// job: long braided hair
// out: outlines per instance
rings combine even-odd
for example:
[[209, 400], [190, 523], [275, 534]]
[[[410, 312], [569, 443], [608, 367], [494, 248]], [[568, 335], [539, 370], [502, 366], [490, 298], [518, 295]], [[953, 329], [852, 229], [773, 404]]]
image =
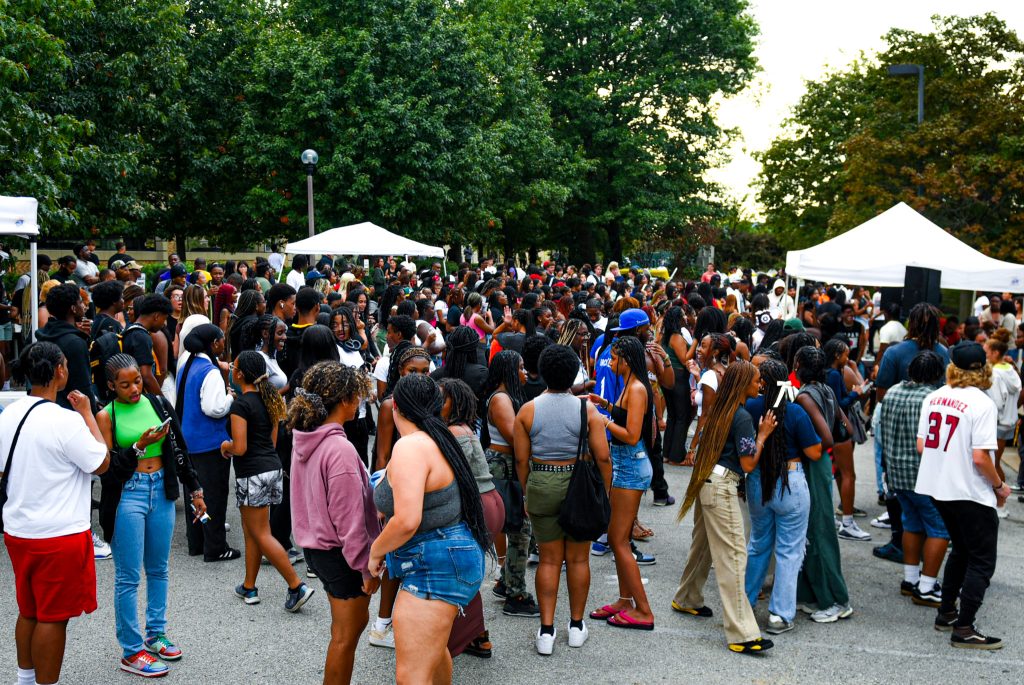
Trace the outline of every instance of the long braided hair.
[[718, 390], [715, 401], [707, 413], [706, 421], [700, 436], [694, 465], [687, 490], [677, 518], [681, 521], [696, 500], [698, 494], [720, 457], [724, 446], [730, 432], [735, 414], [746, 398], [748, 388], [758, 370], [748, 362], [739, 360], [728, 366]]
[[648, 450], [652, 449], [654, 442], [653, 420], [654, 402], [653, 390], [648, 377], [645, 347], [639, 339], [631, 335], [626, 335], [615, 339], [612, 345], [612, 352], [626, 363], [629, 368], [629, 375], [624, 380], [623, 393], [628, 386], [630, 381], [629, 376], [636, 377], [643, 385], [647, 394], [647, 403], [645, 408], [641, 435], [645, 445]]
[[251, 350], [241, 352], [235, 362], [235, 366], [246, 382], [255, 386], [259, 394], [270, 419], [272, 428], [287, 418], [287, 410], [285, 402], [281, 396], [269, 381], [266, 361], [259, 353]]
[[527, 400], [520, 380], [519, 369], [522, 362], [522, 357], [519, 353], [512, 350], [503, 350], [495, 355], [488, 369], [488, 376], [481, 393], [480, 412], [482, 419], [486, 419], [489, 404], [487, 400], [503, 384], [513, 405], [513, 409], [516, 414]]
[[420, 374], [411, 374], [400, 379], [395, 388], [393, 396], [394, 405], [403, 417], [425, 432], [436, 445], [453, 472], [460, 498], [463, 519], [467, 524], [474, 538], [483, 550], [491, 550], [491, 537], [485, 522], [482, 505], [474, 476], [460, 446], [441, 418], [440, 413], [443, 402], [441, 390], [435, 381], [428, 376]]
[[780, 384], [788, 382], [788, 369], [783, 362], [772, 359], [764, 359], [758, 367], [764, 384], [764, 414], [770, 411], [774, 412], [778, 428], [772, 432], [763, 445], [759, 463], [761, 475], [762, 491], [762, 504], [767, 504], [772, 498], [775, 491], [777, 482], [781, 482], [783, 488], [789, 491], [787, 435], [784, 426], [789, 398]]
[[386, 388], [382, 400], [391, 396], [400, 377], [401, 364], [407, 359], [403, 356], [415, 346], [411, 341], [402, 339], [394, 348], [391, 352], [386, 383]]
[[383, 293], [378, 311], [378, 325], [382, 330], [386, 330], [388, 320], [391, 315], [391, 308], [397, 301], [403, 292], [402, 287], [398, 285], [389, 285]]
[[[277, 358], [277, 351], [273, 343], [274, 332], [280, 320], [272, 314], [266, 314], [247, 321], [241, 334], [240, 345], [243, 350], [250, 351], [257, 351], [262, 350], [270, 359]], [[270, 340], [267, 349], [263, 349], [266, 340]]]
[[451, 407], [449, 416], [446, 424], [450, 426], [459, 425], [464, 425], [472, 429], [476, 427], [478, 401], [472, 389], [462, 379], [444, 378], [439, 384], [445, 398], [451, 400]]
[[240, 293], [237, 305], [229, 317], [225, 332], [227, 348], [226, 350], [228, 359], [233, 359], [233, 354], [238, 351], [232, 349], [230, 343], [232, 339], [232, 334], [233, 328], [245, 319], [256, 316], [257, 310], [260, 303], [264, 299], [262, 293], [258, 290], [247, 290]]
[[444, 365], [447, 377], [464, 379], [466, 366], [477, 361], [478, 357], [479, 337], [472, 329], [466, 326], [458, 326], [448, 335]]

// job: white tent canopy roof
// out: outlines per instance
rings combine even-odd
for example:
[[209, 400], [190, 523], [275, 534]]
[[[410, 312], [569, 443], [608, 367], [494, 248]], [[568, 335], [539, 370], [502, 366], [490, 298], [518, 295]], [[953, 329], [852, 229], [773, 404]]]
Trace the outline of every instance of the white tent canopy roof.
[[900, 203], [855, 228], [814, 247], [787, 253], [786, 272], [788, 276], [800, 279], [854, 285], [900, 287], [904, 285], [906, 266], [921, 267], [942, 271], [941, 287], [946, 289], [1024, 293], [1024, 266], [993, 259], [963, 243], [904, 203]]
[[0, 235], [9, 235], [27, 237], [37, 236], [39, 232], [37, 217], [38, 202], [35, 198], [27, 197], [18, 197], [0, 196]]
[[444, 249], [420, 243], [388, 231], [370, 222], [364, 222], [355, 225], [333, 228], [305, 239], [287, 244], [285, 252], [293, 254], [369, 255], [387, 256], [398, 255], [428, 256], [443, 258], [445, 254]]

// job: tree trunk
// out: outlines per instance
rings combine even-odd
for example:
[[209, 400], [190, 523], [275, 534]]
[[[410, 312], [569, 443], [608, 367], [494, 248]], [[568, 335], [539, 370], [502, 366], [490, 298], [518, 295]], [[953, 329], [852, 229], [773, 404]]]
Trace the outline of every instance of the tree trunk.
[[447, 254], [447, 259], [457, 264], [461, 264], [464, 260], [462, 252], [462, 244], [459, 242], [452, 242]]
[[612, 260], [622, 262], [623, 255], [622, 250], [622, 246], [621, 229], [617, 223], [610, 223], [606, 229], [608, 236], [608, 242], [609, 252], [606, 256], [608, 261]]
[[539, 258], [539, 251], [537, 247], [532, 244], [528, 249], [527, 254], [528, 258], [528, 262], [525, 266], [536, 264]]
[[504, 227], [503, 256], [503, 260], [506, 265], [515, 257], [514, 250], [514, 242], [512, 236], [512, 232], [506, 224]]

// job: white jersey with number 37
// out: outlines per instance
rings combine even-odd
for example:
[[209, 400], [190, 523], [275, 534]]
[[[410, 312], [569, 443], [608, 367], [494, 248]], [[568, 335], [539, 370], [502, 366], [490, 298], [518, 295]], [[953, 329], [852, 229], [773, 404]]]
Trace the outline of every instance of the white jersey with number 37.
[[916, 436], [924, 443], [915, 491], [942, 501], [968, 500], [995, 508], [996, 500], [991, 483], [976, 470], [973, 461], [973, 450], [995, 450], [997, 446], [997, 411], [994, 403], [985, 392], [975, 387], [959, 388], [944, 386], [924, 398]]

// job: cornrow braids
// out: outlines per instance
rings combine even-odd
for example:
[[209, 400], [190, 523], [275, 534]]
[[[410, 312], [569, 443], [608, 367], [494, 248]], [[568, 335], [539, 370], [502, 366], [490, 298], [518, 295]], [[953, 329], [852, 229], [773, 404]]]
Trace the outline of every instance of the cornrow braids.
[[849, 352], [849, 347], [846, 342], [839, 338], [834, 337], [827, 341], [823, 347], [825, 358], [826, 369], [834, 367], [836, 360], [845, 352]]
[[718, 390], [715, 400], [707, 414], [706, 422], [700, 436], [694, 465], [684, 500], [680, 508], [677, 520], [681, 521], [696, 500], [701, 488], [710, 475], [721, 454], [732, 425], [735, 414], [744, 401], [748, 387], [758, 369], [748, 362], [739, 360], [727, 368]]
[[477, 424], [477, 411], [478, 401], [472, 389], [462, 379], [444, 378], [439, 384], [444, 396], [451, 400], [451, 411], [446, 423], [450, 426], [464, 425], [474, 429]]
[[399, 372], [400, 373], [402, 367], [411, 360], [417, 358], [423, 359], [429, 362], [431, 361], [431, 357], [425, 348], [418, 346], [410, 346], [404, 350], [401, 355], [397, 359], [397, 364]]
[[327, 416], [338, 404], [349, 401], [357, 397], [361, 399], [369, 396], [371, 389], [371, 380], [365, 371], [343, 365], [336, 361], [322, 361], [310, 367], [302, 377], [301, 387], [297, 389], [295, 396], [288, 407], [288, 426], [289, 430], [311, 431], [323, 424]]
[[485, 419], [489, 403], [486, 399], [491, 397], [501, 385], [504, 385], [513, 405], [513, 409], [517, 414], [522, 405], [527, 402], [519, 374], [519, 367], [522, 362], [521, 354], [512, 350], [503, 350], [494, 356], [488, 369], [488, 375], [481, 394], [480, 410], [481, 418]]
[[[636, 337], [628, 335], [616, 339], [612, 345], [612, 350], [614, 354], [626, 362], [632, 376], [639, 380], [645, 388], [647, 395], [647, 403], [644, 413], [642, 436], [645, 445], [649, 451], [654, 443], [653, 418], [654, 396], [652, 387], [648, 378], [646, 354], [644, 344]], [[623, 393], [630, 382], [627, 376], [623, 385]]]
[[105, 366], [105, 374], [108, 381], [112, 382], [116, 381], [117, 376], [120, 371], [126, 369], [133, 369], [138, 370], [139, 366], [137, 360], [131, 355], [124, 353], [117, 353], [109, 358]]
[[772, 359], [765, 359], [759, 368], [764, 385], [764, 414], [770, 411], [774, 413], [778, 429], [774, 430], [764, 443], [759, 463], [762, 487], [762, 504], [766, 504], [772, 499], [777, 483], [781, 483], [783, 488], [789, 492], [788, 467], [789, 457], [785, 427], [785, 421], [789, 399], [780, 384], [788, 381], [788, 369], [783, 362]]
[[460, 497], [462, 516], [473, 536], [483, 550], [491, 551], [491, 537], [485, 522], [482, 505], [474, 476], [460, 446], [441, 418], [442, 394], [436, 382], [427, 375], [413, 374], [401, 378], [395, 387], [394, 404], [403, 417], [425, 432], [437, 446], [446, 461], [452, 469]]
[[241, 353], [235, 361], [235, 366], [242, 375], [245, 381], [255, 386], [271, 420], [271, 425], [275, 426], [287, 417], [287, 408], [283, 399], [269, 381], [266, 361], [259, 353], [252, 350], [246, 350]]

